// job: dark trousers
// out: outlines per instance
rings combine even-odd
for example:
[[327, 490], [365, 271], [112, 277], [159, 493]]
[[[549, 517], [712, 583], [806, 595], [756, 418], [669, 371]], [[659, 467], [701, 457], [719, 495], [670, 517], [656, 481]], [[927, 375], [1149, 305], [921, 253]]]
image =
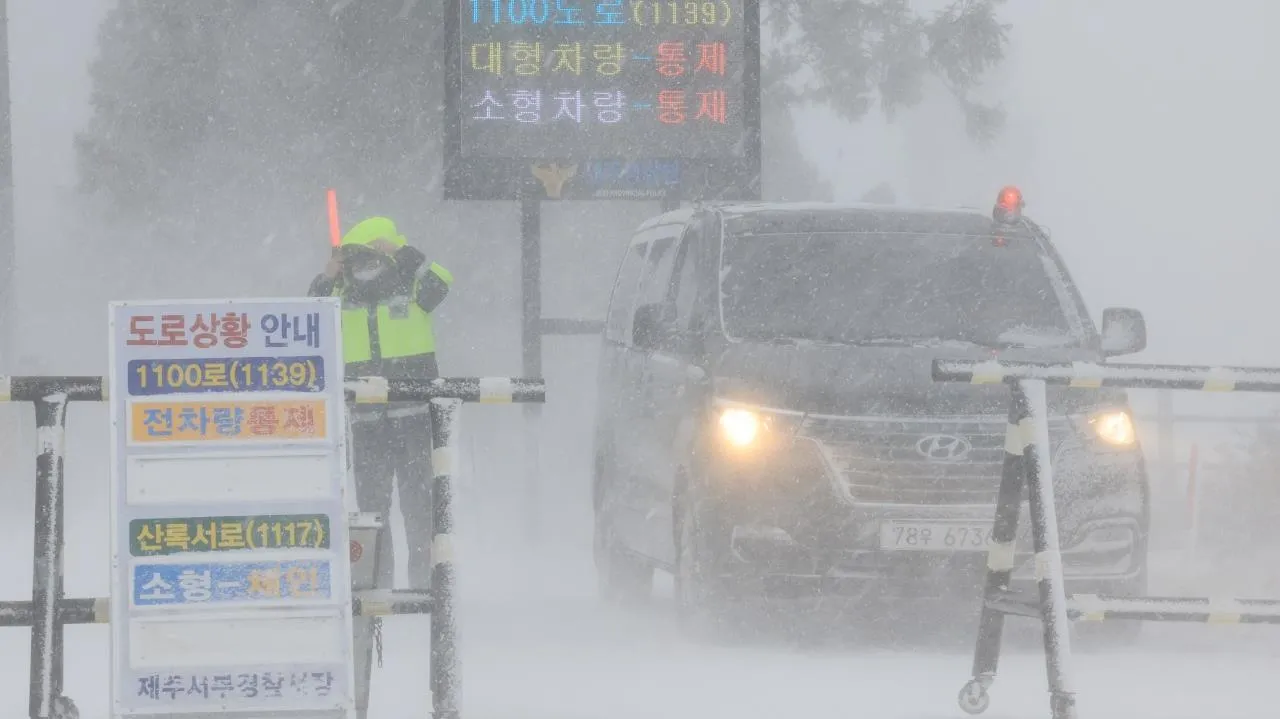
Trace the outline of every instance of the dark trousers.
[[[432, 527], [433, 523], [431, 489], [432, 481], [430, 417], [424, 406], [421, 413], [402, 417], [384, 416], [368, 420], [358, 414], [352, 417], [353, 469], [359, 511], [381, 513], [384, 525], [379, 536], [377, 562], [378, 570], [377, 587], [392, 589], [395, 563], [390, 525], [390, 513], [394, 476], [408, 548], [408, 570], [410, 589], [426, 591], [430, 587]], [[391, 412], [415, 405], [389, 405]]]

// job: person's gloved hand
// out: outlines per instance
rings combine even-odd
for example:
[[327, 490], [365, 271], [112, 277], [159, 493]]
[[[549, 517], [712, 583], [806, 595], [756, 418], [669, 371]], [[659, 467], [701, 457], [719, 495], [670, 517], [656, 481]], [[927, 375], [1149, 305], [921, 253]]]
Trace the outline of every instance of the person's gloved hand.
[[323, 274], [330, 279], [335, 279], [341, 274], [343, 267], [343, 258], [339, 247], [334, 247]]
[[408, 287], [412, 287], [415, 273], [425, 260], [425, 255], [410, 245], [398, 246], [386, 238], [378, 238], [368, 243], [368, 248], [391, 258], [398, 280]]
[[368, 243], [369, 247], [386, 255], [394, 257], [399, 248], [393, 243], [385, 238], [378, 238]]

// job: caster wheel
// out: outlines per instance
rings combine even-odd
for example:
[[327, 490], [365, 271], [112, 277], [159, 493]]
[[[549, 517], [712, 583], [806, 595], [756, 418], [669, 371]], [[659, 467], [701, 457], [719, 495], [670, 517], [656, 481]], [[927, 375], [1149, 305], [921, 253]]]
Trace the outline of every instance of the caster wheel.
[[982, 713], [989, 707], [990, 697], [986, 688], [977, 680], [971, 680], [963, 687], [958, 696], [958, 702], [961, 709], [967, 713], [976, 715]]

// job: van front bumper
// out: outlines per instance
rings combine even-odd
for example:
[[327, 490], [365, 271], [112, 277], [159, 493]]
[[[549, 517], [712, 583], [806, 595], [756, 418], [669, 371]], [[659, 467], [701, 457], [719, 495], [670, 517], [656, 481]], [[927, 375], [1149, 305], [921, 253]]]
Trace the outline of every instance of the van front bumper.
[[[844, 551], [837, 555], [804, 547], [781, 528], [756, 525], [738, 525], [733, 528], [722, 586], [744, 597], [755, 595], [767, 598], [850, 597], [872, 596], [918, 600], [960, 600], [981, 597], [987, 572], [988, 552], [984, 550], [935, 551], [867, 548]], [[1068, 593], [1120, 593], [1142, 578], [1146, 560], [1139, 523], [1134, 518], [1112, 518], [1085, 523], [1070, 544], [1061, 550]], [[1027, 540], [1028, 526], [1021, 525], [1010, 589], [1035, 589], [1035, 559]]]
[[[992, 527], [1004, 453], [1003, 427], [997, 421], [865, 420], [833, 421], [816, 436], [797, 436], [792, 443], [748, 458], [709, 452], [701, 492], [720, 537], [713, 563], [723, 588], [766, 596], [841, 595], [940, 599], [981, 596], [989, 561], [984, 537], [967, 541]], [[1102, 448], [1086, 441], [1068, 420], [1055, 420], [1052, 451], [1053, 489], [1065, 579], [1070, 592], [1122, 593], [1145, 577], [1149, 499], [1141, 448]], [[973, 445], [974, 460], [946, 465], [930, 465], [907, 453], [926, 432], [956, 432]], [[1011, 588], [1034, 587], [1035, 567], [1028, 503], [1024, 492], [1019, 514]], [[964, 528], [953, 544], [909, 547], [892, 533], [903, 527]]]

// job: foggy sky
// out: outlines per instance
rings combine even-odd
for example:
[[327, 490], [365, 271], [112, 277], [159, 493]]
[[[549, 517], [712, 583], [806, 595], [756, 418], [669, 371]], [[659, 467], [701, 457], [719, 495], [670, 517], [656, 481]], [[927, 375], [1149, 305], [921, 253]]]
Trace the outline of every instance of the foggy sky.
[[841, 199], [853, 199], [879, 179], [891, 178], [904, 201], [989, 206], [999, 186], [1011, 182], [1024, 188], [1029, 214], [1048, 225], [1097, 319], [1105, 305], [1135, 305], [1147, 315], [1150, 340], [1144, 361], [1280, 365], [1280, 343], [1270, 319], [1277, 304], [1274, 277], [1280, 254], [1280, 179], [1274, 170], [1280, 162], [1280, 84], [1280, 50], [1266, 48], [1266, 35], [1280, 21], [1280, 8], [1266, 0], [1224, 0], [1211, 6], [1153, 0], [1045, 2], [1038, 0], [1009, 0], [1003, 16], [1013, 24], [1011, 53], [996, 91], [1009, 112], [1010, 127], [999, 148], [984, 156], [964, 143], [957, 112], [940, 99], [912, 112], [893, 128], [873, 116], [858, 129], [844, 129], [817, 113], [804, 121], [811, 137], [825, 137], [836, 153], [813, 154], [835, 180]]
[[[870, 187], [888, 179], [902, 202], [989, 208], [999, 186], [1012, 183], [1024, 188], [1030, 215], [1050, 228], [1096, 319], [1109, 304], [1139, 307], [1147, 316], [1151, 349], [1127, 361], [1280, 365], [1280, 338], [1274, 328], [1280, 237], [1280, 139], [1279, 50], [1267, 48], [1266, 30], [1280, 26], [1277, 0], [1222, 0], [1211, 4], [1149, 0], [1007, 0], [1002, 17], [1013, 24], [1011, 54], [983, 96], [1004, 102], [1010, 122], [996, 147], [982, 153], [965, 139], [959, 112], [948, 98], [936, 94], [889, 126], [874, 113], [856, 126], [834, 121], [826, 112], [805, 109], [798, 117], [804, 150], [833, 183], [838, 200], [855, 200]], [[97, 27], [112, 0], [9, 0], [13, 112], [22, 356], [40, 358], [21, 373], [105, 373], [107, 299], [156, 299], [174, 284], [159, 281], [155, 264], [139, 256], [116, 277], [103, 279], [101, 268], [113, 249], [97, 243], [92, 230], [67, 221], [64, 190], [74, 183], [73, 133], [88, 119], [88, 64], [95, 52]], [[488, 228], [453, 251], [485, 256], [490, 276], [460, 276], [453, 295], [440, 311], [441, 358], [446, 373], [476, 375], [518, 373], [518, 214], [513, 202], [486, 206]], [[549, 316], [600, 318], [627, 231], [658, 205], [579, 203], [545, 208], [544, 307]], [[572, 526], [565, 541], [589, 548], [588, 465], [590, 391], [576, 389], [594, 377], [594, 342], [580, 338], [548, 340], [546, 376], [554, 394], [548, 403], [543, 463], [548, 491], [543, 507], [569, 497], [554, 516]], [[462, 496], [481, 483], [489, 501], [503, 489], [513, 502], [509, 509], [468, 519], [481, 537], [528, 514], [510, 446], [500, 441], [504, 427], [514, 432], [522, 415], [507, 408], [469, 407], [464, 427]], [[73, 408], [68, 515], [101, 516], [107, 501], [105, 410], [100, 404]], [[74, 521], [69, 530], [68, 566], [94, 566], [98, 574], [71, 573], [67, 590], [86, 597], [105, 585], [103, 528]], [[212, 295], [227, 278], [214, 274], [192, 279], [193, 291]], [[448, 227], [478, 213], [455, 205], [440, 214]], [[1215, 395], [1204, 400], [1218, 407], [1266, 404]], [[0, 457], [17, 462], [3, 442], [19, 443], [0, 432]], [[32, 495], [17, 495], [10, 505], [29, 508]], [[24, 444], [33, 441], [31, 421], [23, 420]], [[317, 238], [317, 259], [326, 251], [325, 238]], [[487, 460], [499, 470], [471, 471]]]
[[[823, 111], [802, 111], [799, 121], [806, 150], [835, 184], [838, 199], [853, 199], [880, 180], [891, 180], [901, 201], [987, 207], [1000, 184], [1015, 183], [1025, 189], [1029, 213], [1050, 227], [1096, 317], [1106, 305], [1131, 305], [1147, 312], [1151, 348], [1139, 359], [1160, 361], [1280, 364], [1280, 343], [1271, 327], [1274, 264], [1280, 259], [1280, 181], [1273, 170], [1280, 161], [1280, 93], [1273, 79], [1280, 59], [1264, 42], [1265, 27], [1275, 27], [1280, 11], [1265, 0], [1223, 0], [1207, 12], [1203, 6], [1147, 0], [1054, 2], [1009, 0], [1003, 17], [1013, 24], [1011, 56], [985, 93], [1005, 102], [1010, 124], [997, 146], [983, 153], [965, 141], [959, 113], [946, 97], [936, 96], [889, 127], [875, 114], [856, 126], [835, 122]], [[18, 249], [26, 289], [48, 273], [40, 239], [59, 230], [61, 191], [75, 180], [70, 136], [87, 118], [87, 66], [108, 0], [10, 1]], [[615, 269], [607, 252], [587, 272], [611, 276]], [[24, 322], [24, 342], [35, 342], [42, 323]], [[604, 297], [581, 307], [582, 316], [599, 316]], [[135, 297], [148, 299], [146, 274], [140, 268]], [[101, 306], [73, 308], [99, 319]], [[647, 211], [628, 207], [628, 218]]]

